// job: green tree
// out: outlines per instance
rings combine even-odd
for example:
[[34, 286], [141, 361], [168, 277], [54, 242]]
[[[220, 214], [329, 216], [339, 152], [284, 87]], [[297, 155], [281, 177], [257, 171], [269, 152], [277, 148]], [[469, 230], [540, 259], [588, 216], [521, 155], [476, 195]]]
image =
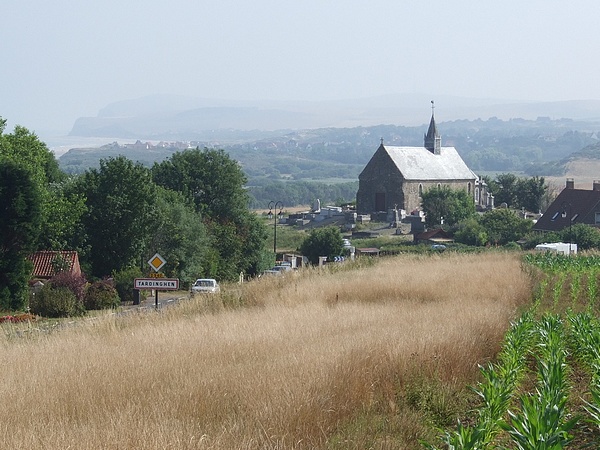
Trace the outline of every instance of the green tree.
[[84, 174], [78, 181], [80, 191], [85, 195], [87, 210], [83, 216], [83, 221], [87, 242], [90, 247], [89, 259], [93, 276], [100, 277], [109, 275], [113, 272], [139, 264], [146, 251], [148, 238], [154, 226], [154, 208], [156, 187], [152, 181], [150, 171], [139, 163], [135, 163], [122, 156], [101, 160], [99, 169], [92, 169]]
[[210, 238], [200, 216], [195, 210], [193, 204], [180, 193], [163, 188], [157, 186], [157, 198], [154, 225], [148, 245], [147, 254], [149, 259], [156, 251], [168, 261], [163, 271], [168, 275], [189, 282], [201, 276], [210, 277], [216, 276], [214, 268], [214, 256], [211, 251]]
[[155, 163], [152, 169], [152, 175], [156, 184], [182, 193], [187, 197], [193, 200], [197, 211], [204, 217], [226, 220], [235, 218], [242, 212], [247, 211], [249, 199], [245, 187], [247, 180], [238, 163], [227, 155], [224, 150], [197, 149], [177, 152], [168, 159], [160, 163]]
[[305, 238], [300, 247], [301, 253], [313, 264], [317, 264], [320, 256], [324, 256], [331, 261], [335, 257], [341, 255], [343, 250], [343, 241], [340, 231], [335, 227], [326, 227], [322, 228], [316, 228], [311, 231], [309, 235]]
[[473, 197], [463, 189], [453, 189], [448, 186], [434, 187], [422, 193], [422, 208], [425, 213], [426, 225], [430, 226], [440, 225], [443, 217], [444, 224], [453, 225], [475, 214], [475, 207]]
[[53, 154], [41, 140], [33, 133], [21, 126], [16, 126], [12, 134], [4, 134], [6, 121], [0, 117], [0, 156], [17, 163], [28, 168], [35, 182], [42, 186], [61, 181], [66, 177], [60, 169], [57, 161]]
[[480, 219], [480, 223], [484, 229], [488, 237], [488, 243], [494, 245], [504, 245], [510, 242], [516, 241], [525, 236], [532, 229], [532, 222], [528, 220], [519, 218], [513, 211], [506, 208], [499, 208], [485, 213]]
[[519, 207], [517, 200], [518, 194], [518, 180], [517, 176], [511, 173], [504, 173], [498, 175], [493, 183], [489, 187], [495, 198], [495, 204], [498, 206], [504, 203], [509, 207], [513, 207], [514, 208]]
[[31, 275], [32, 264], [26, 260], [27, 255], [36, 248], [42, 220], [41, 197], [39, 186], [35, 181], [29, 169], [19, 163], [0, 157], [0, 308], [12, 310], [22, 309], [27, 304], [28, 296], [28, 281]]
[[528, 211], [537, 212], [542, 210], [542, 203], [548, 189], [544, 177], [535, 176], [530, 178], [520, 178], [517, 182], [517, 207], [524, 208]]
[[6, 122], [0, 118], [0, 157], [18, 164], [28, 169], [39, 190], [39, 201], [42, 216], [40, 238], [37, 249], [51, 250], [75, 249], [72, 245], [72, 234], [77, 227], [85, 207], [83, 197], [76, 192], [69, 196], [65, 195], [65, 188], [70, 182], [61, 170], [54, 155], [38, 137], [23, 127], [17, 126], [12, 134], [3, 134]]
[[495, 180], [486, 179], [490, 192], [492, 192], [495, 198], [495, 204], [499, 206], [503, 203], [506, 203], [508, 207], [515, 209], [524, 208], [529, 211], [537, 212], [543, 209], [548, 190], [548, 186], [545, 181], [544, 177], [535, 176], [530, 178], [526, 178], [518, 177], [511, 173], [498, 174]]
[[57, 183], [51, 184], [48, 189], [48, 201], [45, 208], [45, 220], [43, 225], [38, 248], [46, 250], [76, 250], [83, 255], [82, 241], [81, 240], [82, 217], [86, 210], [86, 205], [84, 196], [73, 186], [74, 181], [70, 179]]
[[213, 254], [218, 256], [216, 264], [212, 264], [217, 277], [231, 280], [236, 279], [241, 271], [253, 275], [262, 270], [264, 243], [268, 234], [262, 222], [248, 209], [249, 197], [245, 187], [247, 180], [238, 163], [230, 158], [223, 150], [195, 149], [176, 153], [170, 158], [153, 166], [152, 171], [153, 178], [158, 185], [181, 193], [194, 203], [196, 211], [200, 214], [210, 236]]

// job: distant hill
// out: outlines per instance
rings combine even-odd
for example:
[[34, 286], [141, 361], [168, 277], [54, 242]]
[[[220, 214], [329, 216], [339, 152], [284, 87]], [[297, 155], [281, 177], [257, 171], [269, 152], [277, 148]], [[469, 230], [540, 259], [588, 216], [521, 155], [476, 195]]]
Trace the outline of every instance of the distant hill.
[[[68, 173], [81, 173], [91, 167], [98, 167], [100, 159], [121, 155], [150, 167], [153, 163], [169, 157], [175, 152], [190, 148], [222, 148], [240, 164], [248, 179], [247, 189], [251, 195], [253, 207], [259, 207], [276, 197], [287, 205], [310, 204], [316, 197], [326, 201], [350, 200], [354, 198], [358, 184], [358, 176], [383, 139], [386, 145], [417, 146], [423, 145], [423, 136], [427, 128], [427, 123], [417, 126], [380, 125], [367, 127], [327, 128], [265, 131], [255, 130], [217, 130], [196, 134], [202, 137], [195, 140], [138, 141], [124, 144], [113, 142], [93, 148], [72, 148], [59, 158], [60, 167]], [[529, 176], [542, 175], [557, 194], [565, 185], [565, 177], [574, 178], [577, 188], [591, 189], [593, 180], [600, 178], [600, 122], [565, 119], [555, 120], [545, 117], [528, 120], [520, 118], [505, 120], [495, 118], [470, 120], [462, 119], [437, 123], [444, 145], [454, 146], [472, 170], [481, 175], [511, 172]], [[117, 108], [109, 114], [125, 113]]]
[[[420, 94], [399, 94], [359, 99], [311, 102], [307, 101], [260, 101], [248, 102], [165, 95], [157, 95], [113, 103], [100, 110], [96, 117], [84, 117], [77, 119], [70, 132], [70, 136], [165, 140], [205, 140], [225, 137], [235, 140], [239, 134], [250, 131], [274, 132], [280, 130], [297, 130], [321, 128], [342, 128], [367, 127], [381, 125], [416, 126], [428, 122], [431, 96]], [[577, 121], [600, 122], [600, 101], [595, 100], [552, 102], [516, 102], [491, 99], [472, 99], [448, 96], [436, 96], [436, 117], [439, 121], [472, 120], [494, 118], [505, 120], [516, 118], [531, 120], [542, 118], [553, 120], [568, 118]]]
[[[148, 165], [168, 157], [175, 151], [190, 147], [222, 148], [238, 161], [252, 182], [259, 183], [261, 179], [278, 180], [320, 180], [335, 179], [355, 180], [377, 148], [382, 138], [387, 145], [422, 146], [427, 124], [419, 126], [382, 125], [367, 127], [307, 129], [303, 130], [253, 131], [224, 130], [207, 133], [206, 139], [156, 142], [147, 146], [143, 143], [120, 145], [116, 142], [95, 148], [73, 148], [59, 158], [60, 167], [71, 173], [81, 173], [89, 167], [96, 167], [100, 159], [122, 154], [135, 161]], [[491, 172], [516, 172], [534, 175], [562, 177], [571, 156], [586, 149], [581, 158], [595, 154], [598, 142], [600, 122], [577, 121], [570, 119], [554, 120], [540, 117], [535, 120], [490, 118], [486, 120], [458, 120], [438, 123], [443, 145], [454, 146], [471, 169], [478, 173]]]
[[566, 178], [573, 178], [578, 189], [591, 189], [593, 182], [600, 179], [600, 142], [589, 145], [578, 151], [570, 154], [559, 161], [548, 163], [540, 170], [541, 174], [546, 174], [546, 179], [561, 189], [564, 186]]

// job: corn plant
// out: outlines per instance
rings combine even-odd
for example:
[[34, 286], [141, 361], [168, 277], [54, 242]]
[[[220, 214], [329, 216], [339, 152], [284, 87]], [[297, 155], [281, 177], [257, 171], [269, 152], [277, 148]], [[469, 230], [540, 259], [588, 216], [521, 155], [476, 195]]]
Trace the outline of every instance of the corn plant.
[[597, 278], [598, 270], [595, 266], [590, 271], [588, 275], [588, 310], [592, 312], [596, 302], [596, 298], [598, 294], [597, 282]]
[[522, 395], [520, 399], [520, 412], [508, 411], [509, 422], [501, 422], [501, 428], [508, 433], [517, 449], [522, 450], [556, 450], [564, 448], [573, 438], [570, 432], [580, 419], [576, 417], [566, 420], [567, 411], [566, 406], [569, 388], [567, 380], [567, 352], [562, 320], [557, 316], [545, 316], [539, 323], [538, 327], [539, 339], [537, 359], [538, 364], [537, 383], [535, 393]]
[[553, 302], [554, 306], [558, 306], [559, 302], [562, 292], [563, 286], [566, 276], [566, 272], [559, 272], [556, 276], [556, 280], [553, 287]]
[[[551, 292], [550, 296], [554, 306], [558, 304], [562, 293], [565, 277], [570, 274], [571, 278], [571, 290], [570, 294], [572, 307], [576, 305], [582, 290], [582, 279], [587, 276], [587, 286], [588, 310], [593, 311], [598, 296], [597, 278], [600, 265], [600, 256], [579, 256], [573, 257], [546, 253], [544, 254], [528, 254], [523, 257], [522, 265], [524, 270], [530, 273], [535, 273], [535, 270], [541, 270], [546, 276], [539, 281], [534, 299], [536, 305], [540, 304], [544, 297], [544, 293], [549, 285]], [[535, 278], [540, 279], [539, 275]]]
[[539, 283], [535, 291], [534, 295], [533, 304], [531, 309], [535, 311], [538, 309], [541, 303], [544, 298], [549, 282], [548, 277], [544, 277]]
[[[452, 432], [446, 432], [442, 439], [445, 449], [452, 450], [482, 450], [486, 447], [482, 445], [481, 430], [476, 427], [464, 427], [459, 419], [456, 431]], [[439, 450], [437, 447], [426, 442], [422, 442], [422, 445], [428, 450]]]
[[596, 318], [589, 312], [586, 313], [572, 314], [567, 315], [571, 328], [571, 332], [569, 336], [570, 345], [573, 350], [574, 356], [583, 364], [588, 366], [591, 371], [590, 364], [596, 361], [600, 361], [600, 324]]
[[[590, 386], [590, 393], [592, 398], [591, 401], [584, 400], [585, 405], [584, 407], [589, 416], [588, 421], [593, 424], [600, 429], [600, 381], [597, 375]], [[598, 373], [600, 371], [600, 367], [596, 367], [594, 372]]]
[[580, 292], [581, 288], [581, 278], [584, 272], [581, 271], [571, 272], [571, 287], [570, 294], [572, 306], [576, 307]]
[[521, 398], [521, 413], [508, 412], [511, 423], [502, 427], [509, 433], [517, 450], [561, 450], [572, 440], [571, 429], [575, 426], [579, 419], [575, 417], [565, 422], [562, 420], [565, 414], [565, 409], [566, 398], [558, 402], [552, 401], [545, 401], [542, 395], [538, 392], [536, 396], [526, 396]]
[[600, 321], [589, 313], [581, 313], [577, 315], [570, 315], [569, 320], [571, 324], [571, 344], [576, 356], [582, 365], [587, 368], [591, 376], [590, 389], [591, 401], [584, 400], [585, 405], [585, 409], [589, 416], [587, 420], [599, 428], [600, 428]]

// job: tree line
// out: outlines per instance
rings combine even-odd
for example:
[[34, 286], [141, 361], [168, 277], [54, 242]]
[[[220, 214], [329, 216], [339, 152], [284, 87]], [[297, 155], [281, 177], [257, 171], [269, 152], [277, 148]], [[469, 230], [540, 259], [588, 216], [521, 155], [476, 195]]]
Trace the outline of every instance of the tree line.
[[511, 242], [515, 242], [530, 232], [532, 227], [532, 221], [517, 216], [513, 209], [506, 208], [498, 208], [479, 214], [476, 211], [471, 195], [464, 190], [453, 189], [448, 186], [430, 188], [422, 194], [422, 208], [425, 214], [425, 221], [429, 228], [441, 227], [453, 233], [456, 242], [474, 246], [497, 245], [505, 245]]
[[92, 168], [79, 175], [70, 176], [61, 171], [53, 154], [35, 134], [20, 126], [16, 126], [13, 133], [5, 133], [6, 120], [0, 120], [0, 309], [21, 310], [28, 302], [28, 284], [32, 268], [27, 256], [38, 250], [77, 250], [83, 272], [92, 279], [102, 279], [133, 269], [140, 272], [149, 269], [146, 263], [156, 251], [168, 261], [163, 270], [165, 275], [188, 281], [200, 276], [213, 277], [226, 280], [238, 278], [240, 271], [253, 276], [273, 264], [273, 255], [263, 247], [268, 233], [262, 222], [247, 208], [250, 198], [245, 188], [246, 178], [238, 163], [230, 158], [223, 150], [193, 149], [178, 152], [149, 168], [121, 156], [101, 160], [99, 168]]
[[596, 228], [585, 224], [577, 224], [558, 232], [546, 233], [532, 232], [533, 222], [529, 219], [520, 216], [517, 212], [526, 206], [533, 206], [534, 211], [541, 209], [542, 202], [547, 201], [548, 187], [543, 178], [534, 177], [530, 179], [516, 177], [510, 174], [498, 175], [494, 183], [498, 183], [495, 187], [498, 191], [497, 198], [511, 202], [493, 210], [477, 213], [471, 197], [465, 190], [456, 190], [447, 186], [435, 187], [424, 192], [422, 196], [422, 208], [425, 214], [426, 223], [430, 228], [441, 227], [451, 232], [456, 242], [472, 246], [500, 246], [519, 243], [523, 248], [530, 249], [543, 242], [575, 242], [581, 250], [600, 248], [600, 234]]

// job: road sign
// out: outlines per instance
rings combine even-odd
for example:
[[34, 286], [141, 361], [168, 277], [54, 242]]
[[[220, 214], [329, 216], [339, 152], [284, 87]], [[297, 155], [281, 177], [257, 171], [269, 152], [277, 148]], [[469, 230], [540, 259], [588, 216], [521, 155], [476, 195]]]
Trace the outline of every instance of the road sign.
[[179, 290], [179, 279], [173, 278], [135, 278], [134, 285], [135, 289], [145, 289], [168, 290]]
[[157, 272], [166, 264], [166, 261], [160, 254], [156, 253], [148, 262], [148, 263], [156, 273]]

